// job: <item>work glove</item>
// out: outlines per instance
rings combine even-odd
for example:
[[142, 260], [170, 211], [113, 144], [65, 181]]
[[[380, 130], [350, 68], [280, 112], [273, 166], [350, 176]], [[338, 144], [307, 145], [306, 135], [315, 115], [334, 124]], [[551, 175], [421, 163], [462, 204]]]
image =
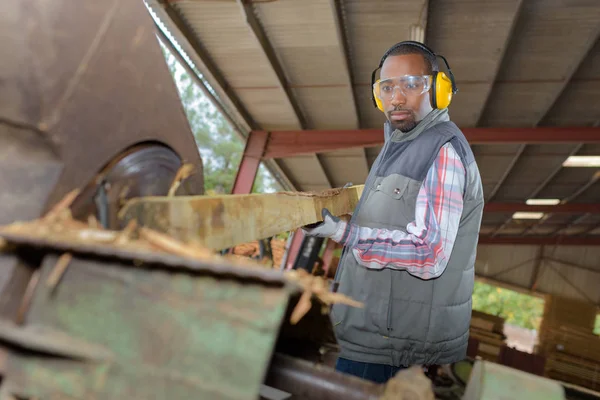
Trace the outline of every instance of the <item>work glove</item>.
[[302, 228], [306, 235], [326, 238], [330, 238], [336, 242], [340, 242], [344, 234], [347, 224], [347, 223], [339, 218], [332, 215], [327, 208], [322, 208], [322, 214], [323, 222], [307, 225]]

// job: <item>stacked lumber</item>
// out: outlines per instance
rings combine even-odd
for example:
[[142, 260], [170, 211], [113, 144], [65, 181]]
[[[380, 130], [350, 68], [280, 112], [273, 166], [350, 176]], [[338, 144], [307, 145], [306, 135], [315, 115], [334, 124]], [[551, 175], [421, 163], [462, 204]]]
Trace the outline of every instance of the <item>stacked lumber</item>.
[[[273, 265], [270, 265], [277, 270], [281, 265], [282, 260], [285, 253], [285, 249], [286, 241], [282, 239], [273, 238], [270, 242], [273, 259]], [[260, 254], [260, 250], [259, 246], [258, 241], [252, 241], [254, 242], [245, 243], [238, 245], [233, 248], [233, 254], [240, 256], [251, 257], [258, 257]]]
[[476, 355], [487, 361], [497, 362], [502, 348], [505, 344], [506, 337], [503, 332], [504, 326], [504, 318], [484, 313], [473, 309], [472, 314], [470, 328], [470, 337], [478, 340], [479, 344]]
[[286, 240], [282, 239], [277, 239], [275, 238], [271, 240], [271, 247], [273, 258], [273, 263], [274, 261], [273, 267], [277, 269], [280, 268], [286, 251]]
[[546, 356], [546, 362], [545, 375], [551, 378], [594, 389], [600, 389], [600, 337], [592, 333], [597, 313], [596, 305], [554, 296], [548, 296], [545, 303], [544, 315], [540, 329], [538, 351]]

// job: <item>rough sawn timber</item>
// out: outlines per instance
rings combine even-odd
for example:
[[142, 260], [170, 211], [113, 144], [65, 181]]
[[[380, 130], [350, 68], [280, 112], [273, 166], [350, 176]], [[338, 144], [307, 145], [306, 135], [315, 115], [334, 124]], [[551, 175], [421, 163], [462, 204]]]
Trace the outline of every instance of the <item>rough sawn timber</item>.
[[334, 215], [340, 216], [352, 213], [358, 202], [364, 186], [360, 185], [348, 188], [327, 190], [319, 193], [285, 192], [265, 194], [206, 196], [148, 197], [130, 200], [123, 208], [119, 214], [124, 224], [131, 220], [136, 220], [139, 224], [168, 234], [181, 240], [218, 250], [229, 248], [235, 245], [269, 237], [279, 233], [293, 230], [305, 225], [314, 223], [322, 220], [321, 213], [322, 208], [326, 208]]

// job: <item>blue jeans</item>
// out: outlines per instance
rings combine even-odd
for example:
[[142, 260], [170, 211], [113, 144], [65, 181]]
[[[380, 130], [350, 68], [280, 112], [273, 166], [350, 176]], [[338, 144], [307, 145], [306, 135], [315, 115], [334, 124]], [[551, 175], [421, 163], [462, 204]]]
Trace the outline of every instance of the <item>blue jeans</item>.
[[396, 374], [400, 370], [405, 367], [396, 367], [383, 364], [369, 363], [354, 361], [342, 358], [338, 358], [335, 369], [339, 372], [356, 376], [360, 378], [372, 381], [378, 383], [384, 383]]

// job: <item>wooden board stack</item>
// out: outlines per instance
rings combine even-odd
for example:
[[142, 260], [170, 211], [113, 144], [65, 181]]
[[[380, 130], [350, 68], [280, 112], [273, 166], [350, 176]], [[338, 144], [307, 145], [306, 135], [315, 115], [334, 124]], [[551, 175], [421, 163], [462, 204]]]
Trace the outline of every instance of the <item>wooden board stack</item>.
[[504, 319], [500, 317], [473, 310], [470, 327], [470, 337], [479, 340], [479, 345], [477, 355], [483, 359], [489, 361], [497, 362], [501, 349], [505, 344], [505, 336], [503, 332], [504, 326]]
[[[272, 259], [273, 263], [270, 266], [275, 269], [279, 269], [281, 265], [285, 252], [286, 241], [284, 239], [274, 238], [270, 240], [272, 255]], [[247, 243], [239, 244], [233, 248], [233, 254], [241, 256], [250, 257], [258, 257], [260, 253], [260, 249], [258, 241], [255, 241]], [[268, 259], [263, 262], [268, 263], [271, 261]]]
[[544, 314], [540, 330], [538, 352], [543, 354], [547, 357], [545, 373], [548, 377], [590, 388], [596, 390], [600, 390], [600, 337], [592, 333], [598, 308], [593, 304], [552, 296], [546, 296]]

